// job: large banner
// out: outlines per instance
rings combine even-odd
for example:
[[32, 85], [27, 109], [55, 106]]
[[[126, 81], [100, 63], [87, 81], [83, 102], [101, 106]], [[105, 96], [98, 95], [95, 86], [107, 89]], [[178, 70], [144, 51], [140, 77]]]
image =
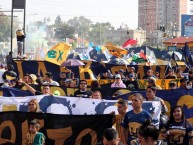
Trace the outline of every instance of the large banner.
[[[178, 89], [174, 90], [157, 90], [156, 95], [164, 100], [169, 110], [168, 115], [169, 115], [171, 108], [172, 108], [177, 104], [182, 105], [184, 109], [186, 118], [188, 118], [193, 124], [193, 89]], [[142, 94], [144, 98], [146, 98], [146, 94], [145, 90], [132, 90], [132, 91], [128, 89], [111, 88], [101, 88], [99, 91], [102, 93], [103, 99], [114, 100], [118, 100], [119, 98], [123, 98], [127, 100], [129, 100], [131, 95], [134, 93], [140, 93]], [[2, 89], [0, 92], [1, 95], [4, 96], [31, 96], [32, 94], [28, 92], [18, 90], [14, 89]], [[50, 88], [53, 94], [55, 90], [58, 90], [59, 91], [61, 96], [69, 96], [72, 94], [74, 94], [74, 91], [78, 89], [76, 88], [68, 88], [64, 90], [62, 88], [58, 87], [52, 87], [54, 88]], [[115, 97], [117, 93], [118, 94], [120, 95], [117, 97]], [[109, 91], [106, 90], [108, 89]]]
[[38, 113], [18, 112], [0, 112], [0, 144], [15, 145], [25, 145], [25, 137], [29, 130], [29, 125], [30, 121], [34, 119], [39, 119], [41, 128], [40, 130], [46, 137], [46, 145], [96, 145], [96, 143], [102, 140], [102, 134], [103, 130], [107, 128], [112, 127], [112, 115], [66, 115], [46, 114]]
[[[75, 67], [69, 67], [67, 68], [69, 69], [64, 68], [52, 63], [45, 61], [29, 61], [15, 60], [14, 66], [20, 77], [21, 78], [23, 78], [23, 75], [27, 73], [29, 74], [33, 73], [34, 74], [39, 73], [42, 75], [40, 76], [45, 76], [46, 72], [52, 72], [53, 74], [54, 80], [57, 80], [59, 77], [59, 73], [62, 72], [69, 72], [69, 70], [68, 69], [72, 70], [72, 72], [74, 72], [76, 78], [85, 79], [89, 79], [93, 80], [93, 79], [97, 78], [98, 75], [109, 70], [114, 74], [120, 69], [122, 69], [126, 71], [127, 68], [128, 72], [130, 69], [130, 67], [135, 67], [136, 72], [141, 80], [145, 74], [149, 68], [150, 70], [150, 66], [134, 65], [132, 66], [130, 65], [126, 68], [125, 65], [119, 65], [104, 63], [97, 62], [91, 61], [83, 61], [85, 64], [85, 66]], [[155, 66], [151, 66], [152, 71], [155, 73], [155, 72], [159, 72], [161, 78], [165, 76], [164, 75], [168, 67], [167, 65], [157, 65], [159, 66], [153, 65]], [[187, 66], [181, 66], [181, 68], [183, 72], [187, 72], [188, 71], [186, 67]], [[176, 74], [179, 76], [179, 73]]]
[[[113, 111], [117, 114], [118, 114], [117, 109], [117, 100], [109, 100], [93, 99], [87, 98], [67, 97], [63, 97], [45, 96], [41, 95], [42, 96], [17, 97], [0, 97], [0, 112], [9, 111], [18, 111], [27, 112], [28, 110], [28, 103], [32, 98], [36, 98], [38, 100], [40, 107], [41, 110], [46, 113], [60, 114], [81, 115], [85, 115], [108, 114], [112, 112]], [[152, 114], [153, 118], [155, 124], [158, 124], [161, 109], [160, 102], [144, 102], [143, 107], [147, 111]], [[132, 110], [131, 101], [129, 101], [129, 106], [127, 111]]]

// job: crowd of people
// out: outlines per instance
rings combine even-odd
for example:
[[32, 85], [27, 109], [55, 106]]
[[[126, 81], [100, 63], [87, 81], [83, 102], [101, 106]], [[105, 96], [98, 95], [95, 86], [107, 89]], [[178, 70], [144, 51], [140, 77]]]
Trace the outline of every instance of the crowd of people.
[[[156, 80], [160, 78], [158, 71], [154, 74], [150, 68], [142, 79], [146, 79], [148, 83], [146, 90], [146, 96], [142, 96], [141, 94], [137, 93], [132, 95], [131, 99], [132, 105], [133, 110], [128, 111], [128, 101], [122, 99], [117, 102], [117, 106], [118, 114], [114, 112], [110, 113], [114, 116], [113, 119], [114, 129], [111, 128], [104, 130], [103, 139], [98, 145], [139, 145], [137, 144], [146, 145], [153, 145], [165, 143], [169, 145], [193, 145], [193, 127], [189, 121], [185, 118], [183, 108], [180, 106], [176, 106], [172, 109], [170, 113], [170, 117], [167, 118], [168, 109], [164, 101], [156, 95], [156, 91], [163, 89], [158, 85], [156, 84]], [[101, 85], [96, 81], [92, 81], [91, 85], [89, 88], [87, 80], [80, 80], [75, 77], [73, 72], [69, 71], [68, 73], [62, 72], [59, 75], [59, 79], [54, 81], [52, 72], [47, 72], [44, 77], [39, 74], [25, 74], [23, 78], [19, 78], [19, 74], [14, 71], [14, 67], [12, 65], [8, 65], [6, 70], [1, 65], [0, 73], [1, 77], [0, 79], [1, 87], [4, 88], [13, 87], [19, 89], [25, 88], [33, 94], [36, 95], [47, 94], [52, 95], [56, 95], [60, 96], [60, 92], [51, 92], [50, 86], [61, 86], [75, 88], [79, 88], [74, 93], [68, 96], [96, 99], [103, 99], [102, 93], [100, 91]], [[109, 70], [101, 74], [100, 79], [113, 79], [114, 81], [110, 87], [113, 88], [127, 88], [131, 90], [139, 90], [138, 77], [134, 67], [131, 67], [128, 73], [121, 69], [113, 75]], [[143, 109], [142, 106], [144, 100], [147, 101], [159, 101], [161, 105], [160, 125], [158, 126], [153, 125], [152, 120], [152, 114]], [[42, 145], [45, 143], [45, 136], [41, 133], [37, 132], [40, 125], [37, 120], [33, 120], [30, 124], [30, 133], [26, 137], [26, 145], [31, 144], [34, 139], [37, 134]], [[188, 89], [192, 88], [193, 74], [193, 70], [190, 69], [188, 73], [187, 77], [180, 75], [180, 85], [179, 88], [174, 80], [169, 85], [169, 89]], [[37, 99], [32, 99], [28, 104], [28, 112], [44, 113], [40, 109]], [[177, 77], [172, 69], [169, 69], [168, 74], [165, 75], [164, 79], [176, 79]], [[42, 86], [42, 90], [38, 91], [36, 88], [37, 84]]]

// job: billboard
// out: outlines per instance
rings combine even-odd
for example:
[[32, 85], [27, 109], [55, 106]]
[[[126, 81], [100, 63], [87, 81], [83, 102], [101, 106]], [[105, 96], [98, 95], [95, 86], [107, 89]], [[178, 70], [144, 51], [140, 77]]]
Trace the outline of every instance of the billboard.
[[193, 15], [182, 15], [181, 24], [181, 36], [185, 36], [190, 37], [188, 36], [193, 36]]

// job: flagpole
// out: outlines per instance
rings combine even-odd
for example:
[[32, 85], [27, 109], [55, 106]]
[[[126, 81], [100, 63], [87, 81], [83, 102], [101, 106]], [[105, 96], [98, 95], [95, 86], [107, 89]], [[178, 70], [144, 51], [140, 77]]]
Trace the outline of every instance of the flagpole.
[[164, 73], [164, 77], [162, 78], [165, 78], [166, 74], [168, 68], [170, 63], [171, 63], [171, 58], [166, 68]]

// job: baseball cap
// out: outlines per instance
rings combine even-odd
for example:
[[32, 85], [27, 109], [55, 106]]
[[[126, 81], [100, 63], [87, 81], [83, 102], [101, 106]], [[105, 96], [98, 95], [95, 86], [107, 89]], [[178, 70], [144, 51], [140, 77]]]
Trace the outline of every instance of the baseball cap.
[[135, 70], [135, 67], [131, 67], [131, 69]]
[[115, 79], [120, 78], [121, 78], [120, 74], [116, 74]]
[[156, 81], [157, 80], [153, 77], [150, 77], [146, 80], [150, 83], [155, 83]]
[[129, 78], [133, 78], [134, 77], [133, 74], [129, 74]]
[[119, 72], [124, 73], [124, 70], [122, 69], [120, 69]]

